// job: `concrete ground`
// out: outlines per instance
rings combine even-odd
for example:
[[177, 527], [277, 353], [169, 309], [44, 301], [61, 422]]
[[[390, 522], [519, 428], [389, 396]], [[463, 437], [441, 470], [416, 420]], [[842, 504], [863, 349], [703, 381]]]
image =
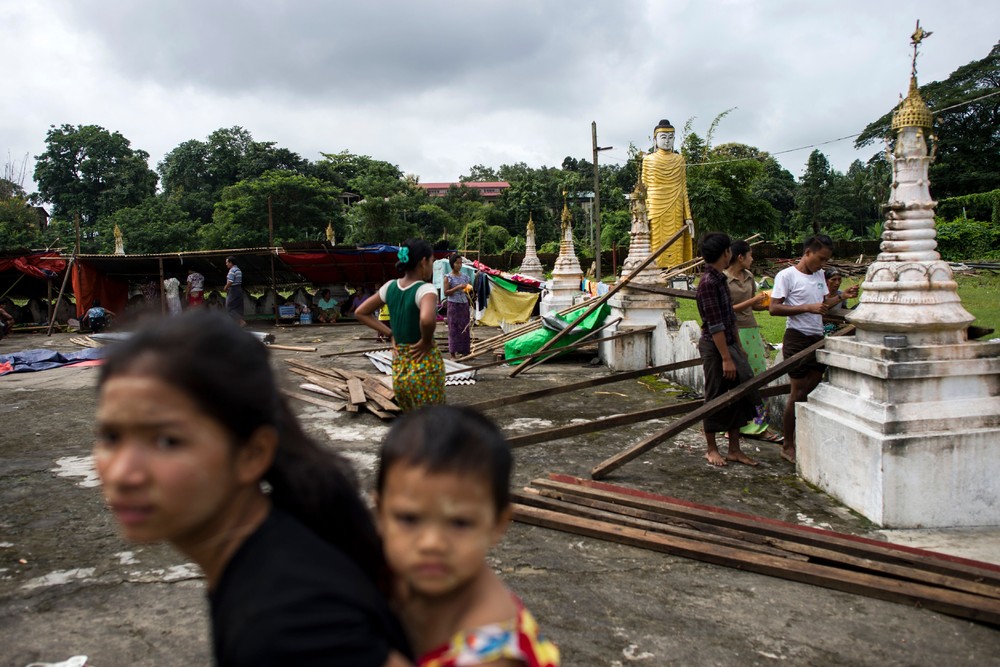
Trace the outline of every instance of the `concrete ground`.
[[[975, 665], [998, 664], [1000, 632], [989, 627], [920, 609], [517, 523], [492, 556], [495, 566], [538, 618], [544, 630], [561, 646], [565, 665]], [[167, 547], [122, 543], [103, 504], [89, 461], [97, 368], [67, 368], [0, 377], [0, 650], [0, 665], [22, 667], [34, 661], [54, 662], [85, 653], [93, 666], [210, 664], [204, 588], [197, 569]], [[881, 531], [827, 496], [806, 486], [779, 457], [777, 446], [749, 440], [747, 450], [763, 462], [755, 469], [737, 465], [715, 470], [704, 463], [702, 434], [691, 429], [616, 471], [606, 482], [800, 524], [824, 527], [1000, 563], [1000, 530]], [[490, 411], [490, 415], [512, 434], [670, 403], [683, 390], [668, 383], [632, 380]], [[662, 420], [518, 449], [515, 488], [554, 471], [587, 478], [592, 467], [666, 423]], [[378, 444], [388, 426], [370, 414], [332, 413], [307, 403], [293, 404], [311, 433], [351, 457], [367, 489], [371, 482]], [[511, 380], [503, 367], [483, 371], [477, 385], [448, 387], [448, 402], [463, 403], [569, 383], [608, 373], [584, 355], [546, 364]], [[283, 360], [292, 357], [314, 364], [374, 370], [362, 356], [321, 359], [318, 354], [374, 345], [371, 334], [360, 326], [342, 325], [274, 329], [278, 343], [317, 346], [320, 352], [271, 352], [284, 383], [295, 384]], [[17, 334], [0, 341], [0, 353], [43, 347], [78, 350], [66, 334], [44, 335]], [[478, 338], [490, 337], [494, 330], [476, 330]]]

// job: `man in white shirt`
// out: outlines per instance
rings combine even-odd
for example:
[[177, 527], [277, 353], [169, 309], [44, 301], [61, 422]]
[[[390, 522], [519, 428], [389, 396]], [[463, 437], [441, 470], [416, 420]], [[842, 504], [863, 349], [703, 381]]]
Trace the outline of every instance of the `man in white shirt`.
[[[837, 295], [829, 295], [823, 268], [832, 257], [833, 243], [828, 235], [815, 235], [804, 242], [804, 254], [796, 265], [777, 273], [768, 311], [771, 315], [788, 317], [781, 354], [787, 359], [822, 339], [824, 334], [822, 317], [830, 307], [843, 300], [857, 296], [858, 288], [854, 286]], [[795, 463], [795, 403], [804, 401], [821, 380], [825, 367], [812, 356], [788, 373], [791, 386], [783, 417], [784, 442], [781, 456], [790, 462]]]

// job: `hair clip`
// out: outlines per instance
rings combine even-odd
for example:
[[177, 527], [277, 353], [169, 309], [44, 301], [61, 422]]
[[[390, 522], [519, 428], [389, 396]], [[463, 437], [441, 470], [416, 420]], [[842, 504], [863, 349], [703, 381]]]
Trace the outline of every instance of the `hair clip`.
[[409, 248], [404, 246], [400, 247], [397, 253], [397, 257], [399, 261], [405, 264], [409, 261]]

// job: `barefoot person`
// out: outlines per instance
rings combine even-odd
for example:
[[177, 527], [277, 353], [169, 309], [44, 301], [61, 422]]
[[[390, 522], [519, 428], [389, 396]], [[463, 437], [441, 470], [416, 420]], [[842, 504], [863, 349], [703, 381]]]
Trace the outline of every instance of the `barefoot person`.
[[[735, 240], [731, 246], [732, 256], [725, 272], [736, 318], [739, 339], [754, 375], [764, 372], [767, 368], [767, 358], [764, 341], [753, 311], [763, 311], [767, 309], [764, 301], [769, 295], [764, 292], [757, 292], [754, 277], [750, 269], [753, 263], [753, 255], [751, 245], [746, 240]], [[766, 403], [762, 402], [755, 407], [756, 415], [751, 421], [741, 427], [740, 431], [744, 436], [775, 442], [782, 442], [781, 435], [769, 433], [767, 421], [768, 413]]]
[[[815, 235], [805, 241], [803, 255], [797, 264], [780, 271], [775, 278], [769, 309], [771, 315], [788, 317], [781, 353], [786, 360], [822, 339], [824, 334], [823, 316], [831, 306], [846, 299], [839, 295], [829, 296], [823, 268], [832, 257], [833, 243], [828, 235]], [[781, 456], [790, 462], [795, 463], [795, 403], [804, 401], [821, 380], [825, 367], [812, 356], [788, 373], [791, 387], [783, 416], [784, 443]], [[857, 287], [847, 290], [851, 297], [857, 295]]]
[[[753, 375], [745, 353], [739, 343], [736, 322], [726, 276], [723, 272], [729, 265], [732, 254], [729, 235], [712, 231], [702, 238], [698, 248], [706, 266], [699, 282], [696, 298], [698, 310], [702, 321], [702, 333], [699, 344], [705, 379], [705, 399], [706, 403], [734, 388]], [[740, 428], [756, 414], [754, 406], [760, 401], [756, 391], [746, 395], [705, 418], [704, 428], [707, 445], [706, 459], [713, 466], [724, 466], [730, 461], [756, 466], [757, 462], [740, 450]], [[726, 432], [728, 437], [728, 450], [725, 458], [720, 454], [716, 441], [716, 432]]]

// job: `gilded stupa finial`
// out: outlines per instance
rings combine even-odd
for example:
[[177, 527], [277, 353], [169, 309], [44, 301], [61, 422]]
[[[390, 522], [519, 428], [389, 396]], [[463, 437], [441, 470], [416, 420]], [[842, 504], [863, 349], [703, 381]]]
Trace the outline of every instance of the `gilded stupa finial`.
[[911, 43], [913, 47], [913, 54], [911, 68], [911, 75], [908, 93], [894, 113], [892, 120], [892, 129], [896, 131], [906, 127], [932, 128], [933, 122], [933, 115], [920, 95], [917, 80], [917, 71], [916, 64], [919, 46], [923, 39], [929, 37], [932, 33], [923, 29], [917, 20], [915, 32], [911, 36]]
[[529, 219], [527, 225], [527, 229], [531, 234], [535, 234], [535, 224], [534, 224], [532, 212], [529, 211]]
[[568, 193], [565, 189], [562, 192], [564, 199], [564, 205], [561, 217], [561, 220], [563, 227], [569, 226], [571, 222], [571, 218], [570, 213], [568, 208], [567, 197]]

